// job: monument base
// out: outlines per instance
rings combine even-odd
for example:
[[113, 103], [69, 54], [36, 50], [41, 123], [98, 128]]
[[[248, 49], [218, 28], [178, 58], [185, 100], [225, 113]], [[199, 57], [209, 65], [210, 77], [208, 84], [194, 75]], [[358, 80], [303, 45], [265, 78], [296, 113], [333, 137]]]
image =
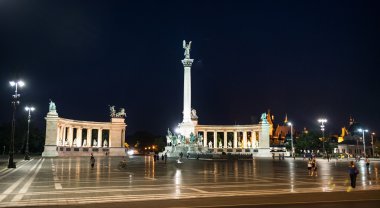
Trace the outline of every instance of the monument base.
[[126, 156], [126, 151], [124, 147], [110, 147], [109, 150], [109, 155], [112, 156]]
[[195, 126], [193, 122], [183, 122], [178, 125], [178, 130], [181, 135], [185, 136], [186, 139], [189, 139], [190, 138], [190, 134], [195, 132]]
[[182, 152], [183, 155], [186, 156], [188, 149], [189, 148], [183, 145], [180, 145], [176, 146], [167, 146], [165, 147], [165, 151], [160, 154], [164, 154], [166, 153], [168, 157], [179, 157], [181, 152]]
[[159, 153], [161, 154], [160, 155], [166, 153], [168, 157], [179, 157], [180, 153], [182, 152], [185, 157], [187, 153], [200, 154], [209, 152], [207, 147], [205, 147], [194, 145], [179, 145], [177, 146], [166, 146], [164, 151]]
[[245, 155], [250, 154], [254, 157], [260, 158], [271, 157], [272, 157], [272, 153], [270, 152], [270, 148], [213, 148], [209, 148], [208, 151], [208, 153], [215, 154], [215, 155], [219, 154], [223, 154], [223, 153], [235, 155], [243, 154]]
[[57, 148], [56, 146], [51, 146], [45, 145], [44, 148], [44, 152], [42, 153], [42, 157], [58, 157], [58, 153]]
[[254, 152], [253, 156], [256, 157], [272, 157], [272, 153], [270, 152], [270, 148], [258, 148], [258, 152]]

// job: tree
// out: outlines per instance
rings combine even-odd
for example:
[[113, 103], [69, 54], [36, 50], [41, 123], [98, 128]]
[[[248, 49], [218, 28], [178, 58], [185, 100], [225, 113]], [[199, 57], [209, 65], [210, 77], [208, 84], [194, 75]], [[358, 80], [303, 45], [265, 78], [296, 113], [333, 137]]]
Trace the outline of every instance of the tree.
[[297, 152], [300, 153], [302, 149], [303, 150], [314, 150], [315, 153], [316, 151], [317, 150], [321, 150], [322, 146], [322, 142], [319, 138], [323, 137], [321, 136], [323, 135], [319, 132], [316, 132], [310, 131], [307, 133], [303, 133], [296, 139], [294, 144]]
[[166, 144], [166, 138], [161, 136], [160, 137], [156, 137], [154, 140], [154, 144], [157, 145], [159, 151], [164, 151]]
[[[32, 123], [30, 124], [29, 141], [29, 153], [42, 153], [44, 146], [45, 138], [44, 131], [36, 126]], [[15, 153], [24, 153], [25, 149], [27, 132], [27, 122], [22, 118], [18, 118], [16, 121], [16, 128], [14, 140], [14, 145]], [[0, 125], [0, 146], [1, 150], [0, 154], [3, 154], [4, 148], [5, 147], [4, 155], [9, 153], [9, 149], [11, 133], [11, 123], [4, 123]]]

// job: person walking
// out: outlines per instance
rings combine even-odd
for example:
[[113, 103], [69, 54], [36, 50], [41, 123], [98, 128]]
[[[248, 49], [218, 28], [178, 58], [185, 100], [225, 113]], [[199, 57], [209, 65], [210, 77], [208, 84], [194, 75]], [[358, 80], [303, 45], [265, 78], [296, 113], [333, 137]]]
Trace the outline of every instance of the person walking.
[[318, 171], [317, 173], [318, 169], [318, 168], [316, 160], [314, 158], [314, 163], [313, 172], [315, 176], [318, 176]]
[[349, 174], [351, 183], [351, 187], [354, 188], [356, 187], [356, 178], [358, 173], [359, 175], [359, 172], [354, 162], [355, 161], [351, 161], [349, 167]]
[[165, 153], [164, 157], [165, 165], [167, 162], [167, 153]]
[[314, 176], [315, 171], [316, 163], [315, 159], [312, 159], [311, 164], [312, 168], [311, 169], [311, 176]]
[[309, 158], [307, 165], [308, 171], [309, 176], [311, 176], [312, 166], [312, 162]]
[[94, 168], [95, 160], [94, 155], [93, 157], [93, 153], [91, 153], [90, 161], [91, 167], [92, 168]]
[[370, 162], [368, 156], [367, 156], [365, 160], [367, 170], [369, 168]]

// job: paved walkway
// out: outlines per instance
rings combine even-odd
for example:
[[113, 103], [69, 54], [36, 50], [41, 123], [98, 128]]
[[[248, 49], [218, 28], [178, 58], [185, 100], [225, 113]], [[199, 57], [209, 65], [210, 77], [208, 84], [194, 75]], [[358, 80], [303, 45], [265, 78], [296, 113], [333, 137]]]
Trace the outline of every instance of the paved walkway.
[[127, 168], [121, 168], [117, 167], [122, 158], [112, 157], [97, 157], [94, 169], [90, 167], [89, 158], [78, 157], [66, 158], [34, 158], [29, 161], [22, 161], [18, 163], [17, 169], [0, 169], [0, 207], [17, 206], [66, 205], [74, 205], [98, 203], [104, 203], [178, 199], [186, 199], [240, 196], [276, 196], [282, 194], [313, 193], [318, 192], [343, 192], [380, 190], [380, 180], [378, 172], [380, 161], [373, 161], [368, 172], [363, 161], [358, 164], [360, 171], [357, 181], [357, 187], [353, 191], [349, 186], [349, 180], [347, 172], [348, 160], [342, 160], [338, 161], [316, 160], [319, 168], [318, 176], [309, 176], [307, 172], [306, 160], [298, 159], [294, 160], [288, 158], [284, 160], [258, 159], [251, 161], [203, 161], [183, 159], [182, 164], [175, 160], [169, 160], [167, 164], [162, 161], [153, 161], [153, 157], [137, 157], [127, 158]]

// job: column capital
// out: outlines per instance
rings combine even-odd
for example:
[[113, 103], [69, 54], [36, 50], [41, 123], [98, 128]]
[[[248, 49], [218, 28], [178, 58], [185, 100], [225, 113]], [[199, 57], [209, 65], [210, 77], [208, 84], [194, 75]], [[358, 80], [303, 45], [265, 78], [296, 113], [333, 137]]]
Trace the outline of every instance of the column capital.
[[182, 62], [185, 68], [186, 67], [191, 67], [194, 60], [195, 59], [183, 59]]

